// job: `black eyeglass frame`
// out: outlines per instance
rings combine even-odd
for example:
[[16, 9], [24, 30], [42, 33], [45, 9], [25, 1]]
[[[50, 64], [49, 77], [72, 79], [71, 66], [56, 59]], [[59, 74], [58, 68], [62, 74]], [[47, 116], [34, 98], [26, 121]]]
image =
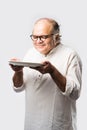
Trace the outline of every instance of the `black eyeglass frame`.
[[[30, 36], [33, 41], [37, 41], [38, 39], [38, 38], [42, 41], [43, 41], [52, 36], [56, 34], [43, 35], [40, 36], [34, 35], [33, 34], [31, 35]], [[33, 38], [34, 37], [36, 38]]]

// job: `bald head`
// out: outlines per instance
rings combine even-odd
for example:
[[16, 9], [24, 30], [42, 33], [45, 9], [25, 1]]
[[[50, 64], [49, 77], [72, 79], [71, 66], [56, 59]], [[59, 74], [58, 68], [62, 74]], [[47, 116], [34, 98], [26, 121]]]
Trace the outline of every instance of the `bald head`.
[[36, 24], [44, 23], [46, 25], [50, 26], [51, 31], [50, 29], [50, 31], [53, 33], [59, 33], [60, 30], [59, 25], [54, 19], [50, 18], [41, 18], [36, 21], [34, 26], [38, 25]]

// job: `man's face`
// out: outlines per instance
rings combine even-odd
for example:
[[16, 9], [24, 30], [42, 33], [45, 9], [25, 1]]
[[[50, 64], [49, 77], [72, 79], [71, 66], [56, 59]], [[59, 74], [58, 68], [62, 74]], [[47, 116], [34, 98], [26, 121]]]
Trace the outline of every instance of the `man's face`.
[[[33, 40], [34, 47], [41, 53], [45, 55], [47, 55], [54, 46], [54, 42], [52, 32], [52, 25], [46, 21], [39, 21], [39, 22], [35, 24], [33, 32], [33, 37], [34, 35], [35, 40]], [[48, 38], [47, 38], [43, 36], [47, 36], [48, 34]], [[37, 36], [41, 36], [39, 37]], [[41, 37], [42, 36], [42, 39]]]

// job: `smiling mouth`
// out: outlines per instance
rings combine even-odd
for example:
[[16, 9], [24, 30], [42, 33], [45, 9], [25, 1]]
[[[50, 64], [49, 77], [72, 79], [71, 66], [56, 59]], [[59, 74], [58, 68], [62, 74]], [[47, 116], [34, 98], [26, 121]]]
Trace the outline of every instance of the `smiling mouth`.
[[42, 47], [46, 45], [42, 43], [40, 44], [35, 44], [35, 46], [40, 47]]

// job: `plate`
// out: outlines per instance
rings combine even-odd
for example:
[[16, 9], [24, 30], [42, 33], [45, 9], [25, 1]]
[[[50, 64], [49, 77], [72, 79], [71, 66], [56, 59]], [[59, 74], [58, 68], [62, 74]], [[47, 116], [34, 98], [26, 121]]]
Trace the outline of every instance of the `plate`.
[[31, 67], [39, 67], [44, 65], [40, 63], [34, 63], [28, 62], [16, 61], [9, 61], [9, 64], [18, 66]]

